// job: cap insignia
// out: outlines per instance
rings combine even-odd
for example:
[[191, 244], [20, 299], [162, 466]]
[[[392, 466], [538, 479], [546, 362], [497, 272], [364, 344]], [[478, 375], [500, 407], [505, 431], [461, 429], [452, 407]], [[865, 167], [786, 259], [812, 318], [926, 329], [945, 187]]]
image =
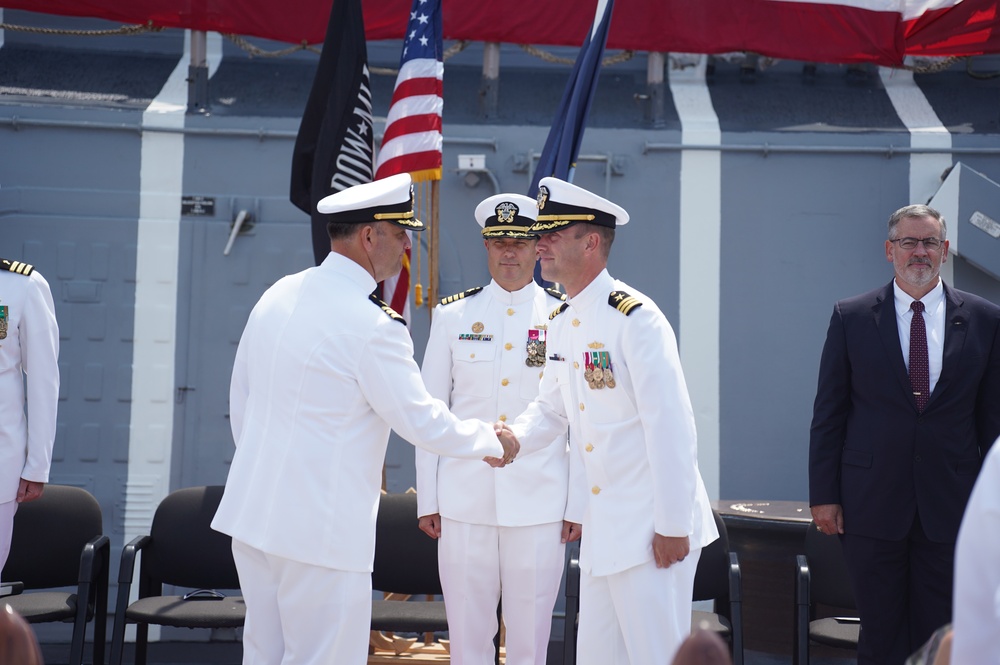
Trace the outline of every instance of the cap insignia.
[[537, 197], [537, 202], [539, 210], [545, 209], [544, 208], [549, 196], [549, 189], [545, 186], [540, 186]]
[[518, 205], [508, 201], [504, 201], [498, 205], [495, 210], [498, 222], [500, 223], [509, 224], [513, 222], [519, 211]]

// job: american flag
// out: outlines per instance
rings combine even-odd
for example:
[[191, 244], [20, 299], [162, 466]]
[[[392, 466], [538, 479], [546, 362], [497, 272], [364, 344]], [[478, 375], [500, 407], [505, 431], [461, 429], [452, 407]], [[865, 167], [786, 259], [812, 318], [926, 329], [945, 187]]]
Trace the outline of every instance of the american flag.
[[[441, 0], [413, 0], [402, 51], [400, 67], [376, 164], [376, 179], [400, 173], [410, 173], [414, 181], [440, 180], [442, 167], [443, 52], [441, 36]], [[386, 280], [383, 291], [386, 301], [405, 318], [409, 319], [410, 256], [408, 252], [400, 276]]]

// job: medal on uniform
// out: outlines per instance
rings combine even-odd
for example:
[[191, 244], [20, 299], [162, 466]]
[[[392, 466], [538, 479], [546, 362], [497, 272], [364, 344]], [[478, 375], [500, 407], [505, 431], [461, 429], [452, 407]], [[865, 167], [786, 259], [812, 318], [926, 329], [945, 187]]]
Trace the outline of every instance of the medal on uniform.
[[528, 339], [526, 345], [527, 356], [525, 360], [526, 367], [540, 367], [545, 364], [546, 352], [546, 329], [532, 329], [528, 331]]
[[612, 389], [616, 387], [616, 383], [613, 373], [609, 353], [602, 351], [589, 351], [584, 353], [584, 360], [585, 366], [584, 377], [589, 387], [595, 390], [603, 389], [605, 387]]
[[601, 365], [603, 369], [603, 376], [606, 386], [610, 389], [616, 388], [616, 382], [613, 375], [609, 352], [600, 352], [601, 361]]
[[591, 390], [597, 390], [602, 389], [606, 386], [603, 375], [603, 369], [599, 364], [599, 352], [584, 352], [585, 367], [584, 376]]
[[0, 340], [7, 338], [8, 324], [8, 307], [5, 305], [0, 305]]

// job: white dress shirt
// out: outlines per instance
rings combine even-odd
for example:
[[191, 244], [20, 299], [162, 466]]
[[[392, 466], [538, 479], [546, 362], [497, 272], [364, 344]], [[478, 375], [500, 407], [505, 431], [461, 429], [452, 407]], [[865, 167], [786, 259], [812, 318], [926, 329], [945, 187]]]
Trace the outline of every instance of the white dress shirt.
[[[942, 281], [938, 280], [937, 285], [920, 300], [925, 306], [923, 317], [925, 322], [928, 351], [929, 389], [932, 394], [942, 371], [946, 313], [946, 305]], [[910, 327], [913, 316], [911, 305], [914, 299], [902, 290], [894, 279], [893, 286], [897, 325], [904, 362], [909, 372]]]

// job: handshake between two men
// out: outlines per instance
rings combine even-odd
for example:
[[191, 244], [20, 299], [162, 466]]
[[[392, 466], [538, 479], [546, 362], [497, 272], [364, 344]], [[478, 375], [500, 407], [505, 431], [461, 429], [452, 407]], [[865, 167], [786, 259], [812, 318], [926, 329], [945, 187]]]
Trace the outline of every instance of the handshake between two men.
[[504, 454], [502, 458], [493, 457], [487, 456], [482, 459], [493, 468], [501, 468], [513, 462], [519, 451], [520, 445], [512, 430], [503, 421], [497, 421], [494, 425], [495, 432], [503, 448]]

